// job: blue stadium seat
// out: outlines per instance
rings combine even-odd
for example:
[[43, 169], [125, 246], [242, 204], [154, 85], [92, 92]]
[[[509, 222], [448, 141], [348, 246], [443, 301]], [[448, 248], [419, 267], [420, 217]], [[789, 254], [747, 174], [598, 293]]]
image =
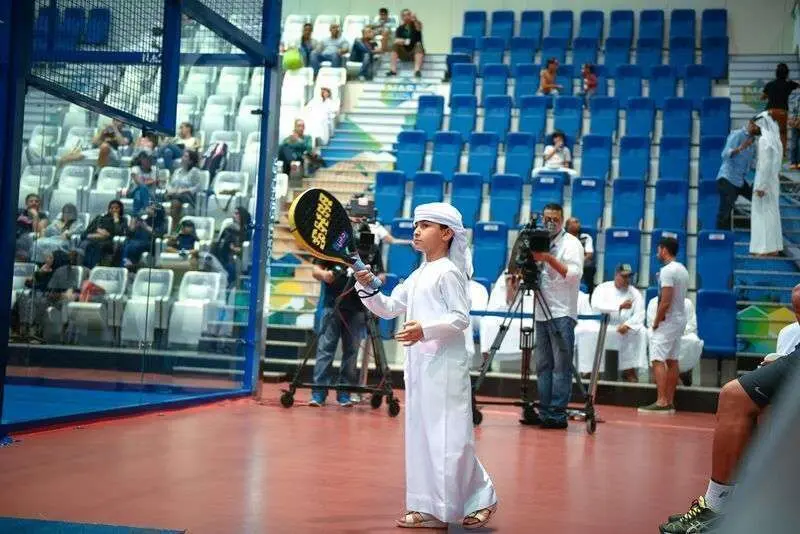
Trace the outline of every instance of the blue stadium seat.
[[483, 179], [479, 174], [473, 173], [457, 173], [453, 175], [451, 195], [451, 204], [458, 209], [462, 215], [463, 223], [466, 228], [472, 228], [480, 217], [482, 198]]
[[711, 96], [711, 76], [708, 68], [702, 65], [689, 65], [686, 69], [684, 84], [684, 98], [688, 98], [692, 100], [693, 110], [701, 110], [702, 100]]
[[728, 37], [727, 28], [727, 9], [705, 9], [702, 13], [701, 39], [723, 37]]
[[611, 167], [612, 145], [612, 140], [611, 136], [591, 135], [584, 135], [582, 139], [581, 176], [588, 178], [596, 178], [602, 180], [606, 180], [609, 174]]
[[475, 225], [473, 232], [473, 263], [474, 271], [473, 278], [485, 278], [491, 280], [496, 280], [505, 267], [508, 253], [508, 227], [500, 222], [480, 222]]
[[473, 58], [477, 46], [476, 43], [476, 38], [467, 36], [456, 36], [451, 39], [451, 53], [456, 54], [463, 54], [467, 55], [471, 58]]
[[522, 192], [523, 180], [521, 176], [513, 174], [496, 174], [491, 177], [490, 184], [490, 212], [489, 216], [490, 220], [502, 222], [510, 227], [516, 227], [519, 222], [519, 218], [522, 201]]
[[520, 65], [528, 65], [534, 62], [537, 44], [533, 38], [525, 37], [512, 37], [510, 41], [510, 65], [516, 78], [516, 68]]
[[655, 126], [655, 104], [652, 99], [643, 97], [633, 98], [628, 100], [628, 107], [626, 115], [626, 124], [625, 135], [642, 136], [651, 137]]
[[687, 258], [687, 247], [686, 232], [682, 230], [670, 228], [659, 228], [652, 231], [651, 236], [650, 259], [650, 267], [649, 286], [658, 285], [657, 274], [662, 266], [661, 262], [658, 260], [657, 255], [658, 244], [662, 237], [671, 237], [676, 239], [679, 245], [678, 250], [677, 261], [688, 267]]
[[522, 98], [520, 106], [519, 129], [535, 135], [537, 142], [543, 140], [545, 130], [547, 115], [547, 109], [553, 98], [546, 96], [526, 96]]
[[632, 227], [639, 228], [644, 217], [645, 203], [645, 195], [646, 185], [644, 180], [633, 178], [629, 179], [623, 178], [617, 178], [613, 183], [612, 212], [612, 225], [617, 226]]
[[737, 349], [736, 335], [737, 331], [737, 305], [735, 292], [729, 291], [720, 291], [701, 289], [696, 292], [696, 308], [698, 328], [698, 335], [704, 342], [703, 352], [704, 356], [712, 356], [720, 358], [735, 356]]
[[418, 108], [415, 125], [415, 129], [424, 131], [427, 140], [429, 141], [433, 139], [434, 134], [442, 129], [442, 124], [444, 112], [444, 97], [440, 95], [420, 95], [418, 102]]
[[524, 182], [529, 184], [535, 152], [536, 137], [535, 134], [524, 132], [517, 132], [515, 133], [509, 133], [507, 137], [505, 151], [505, 174], [516, 174], [522, 177]]
[[616, 72], [614, 71], [610, 71], [603, 65], [595, 65], [595, 73], [597, 76], [597, 86], [594, 95], [594, 97], [608, 96], [608, 83], [609, 72]]
[[84, 9], [79, 7], [64, 8], [63, 18], [59, 30], [59, 38], [68, 37], [76, 44], [82, 39], [85, 32], [86, 20], [86, 13]]
[[622, 65], [617, 68], [615, 79], [615, 95], [619, 102], [621, 109], [627, 109], [628, 99], [642, 96], [642, 69], [637, 65]]
[[721, 155], [726, 143], [726, 136], [704, 136], [700, 138], [699, 159], [699, 181], [716, 181], [717, 175], [722, 162]]
[[380, 220], [386, 224], [390, 223], [393, 219], [402, 215], [403, 206], [405, 195], [406, 175], [399, 171], [378, 171], [376, 175], [374, 198], [376, 211]]
[[502, 38], [496, 37], [484, 37], [478, 39], [478, 50], [480, 51], [479, 64], [479, 69], [481, 76], [485, 76], [484, 71], [488, 65], [498, 64], [502, 64], [506, 45]]
[[735, 237], [732, 231], [702, 230], [698, 233], [697, 240], [696, 289], [721, 290], [733, 290], [733, 282], [735, 250]]
[[542, 64], [546, 64], [547, 60], [551, 58], [556, 58], [560, 64], [565, 64], [566, 52], [569, 42], [566, 38], [549, 36], [544, 38], [542, 41]]
[[509, 74], [508, 66], [503, 64], [491, 64], [484, 67], [483, 72], [482, 101], [482, 106], [486, 106], [486, 99], [490, 96], [503, 95], [507, 95], [507, 86]]
[[481, 174], [484, 183], [488, 183], [491, 176], [495, 173], [498, 148], [498, 139], [495, 133], [478, 133], [476, 132], [471, 134], [469, 142], [468, 172]]
[[688, 182], [689, 178], [690, 152], [690, 138], [687, 136], [662, 136], [660, 143], [659, 166], [659, 181], [664, 180], [680, 180]]
[[685, 77], [687, 67], [695, 63], [695, 42], [694, 38], [684, 37], [671, 37], [669, 43], [669, 63], [674, 69], [679, 78]]
[[656, 183], [656, 188], [655, 193], [657, 201], [655, 203], [654, 227], [663, 228], [672, 228], [685, 230], [687, 225], [688, 207], [688, 197], [689, 185], [688, 181], [683, 180], [665, 179], [661, 178]]
[[605, 201], [605, 181], [599, 180], [582, 178], [573, 181], [572, 190], [571, 215], [578, 218], [584, 227], [595, 228], [602, 227], [603, 212]]
[[692, 129], [692, 100], [685, 98], [674, 97], [665, 99], [662, 126], [662, 135], [667, 136], [686, 136], [691, 135]]
[[498, 10], [492, 12], [491, 19], [490, 36], [502, 38], [507, 48], [510, 40], [514, 34], [515, 22], [515, 12], [511, 10]]
[[610, 19], [609, 38], [620, 39], [627, 39], [629, 48], [634, 35], [635, 13], [631, 10], [613, 10], [610, 15]]
[[657, 109], [663, 109], [666, 98], [676, 97], [677, 81], [673, 68], [668, 65], [659, 65], [650, 68], [649, 85], [649, 97], [654, 100]]
[[457, 95], [473, 95], [477, 93], [475, 89], [477, 74], [477, 67], [471, 63], [460, 63], [452, 65], [451, 82], [450, 92], [451, 99]]
[[703, 99], [700, 114], [700, 133], [701, 137], [710, 136], [727, 136], [730, 130], [731, 99], [726, 97], [711, 97]]
[[571, 63], [579, 69], [585, 64], [597, 64], [598, 50], [598, 41], [595, 39], [587, 37], [577, 37], [573, 42], [573, 50]]
[[460, 132], [439, 132], [434, 136], [431, 170], [435, 172], [440, 172], [444, 177], [445, 181], [452, 181], [454, 173], [459, 171], [460, 162], [463, 145], [463, 140]]
[[462, 140], [466, 142], [471, 134], [475, 130], [477, 111], [477, 98], [473, 95], [464, 94], [452, 96], [450, 100], [450, 112], [449, 131], [461, 134]]
[[[401, 279], [407, 278], [416, 268], [420, 262], [421, 255], [410, 246], [406, 244], [396, 244], [388, 247], [387, 270], [396, 275]], [[391, 228], [391, 235], [397, 239], [410, 240], [413, 238], [414, 228], [412, 219], [397, 218], [392, 221]]]
[[45, 7], [43, 6], [39, 8], [34, 24], [34, 43], [33, 45], [35, 50], [45, 50], [48, 46], [48, 37], [50, 33], [51, 20], [55, 20], [54, 24], [58, 25], [59, 15], [60, 17], [58, 8]]
[[660, 9], [656, 9], [652, 10], [642, 10], [639, 15], [640, 19], [639, 26], [639, 35], [657, 39], [659, 49], [663, 48], [664, 28], [664, 11]]
[[515, 81], [514, 96], [515, 105], [521, 108], [522, 99], [527, 96], [532, 96], [536, 95], [539, 89], [540, 74], [541, 66], [530, 63], [525, 64], [519, 64], [513, 67]]
[[[395, 330], [396, 319], [379, 319], [379, 330], [381, 338], [385, 340], [388, 340], [393, 338]], [[399, 284], [400, 280], [398, 276], [392, 273], [385, 273], [385, 280], [380, 290], [386, 295], [390, 295], [393, 289]]]
[[679, 37], [687, 37], [694, 40], [696, 35], [696, 12], [692, 9], [676, 9], [671, 11], [670, 22], [670, 38]]
[[615, 73], [618, 66], [623, 65], [630, 64], [630, 54], [631, 42], [629, 38], [623, 37], [609, 37], [605, 43], [605, 49], [604, 64], [607, 70]]
[[590, 100], [590, 133], [593, 134], [607, 136], [614, 136], [617, 131], [618, 127], [619, 106], [618, 101], [615, 97], [595, 97]]
[[483, 131], [495, 133], [498, 137], [500, 143], [505, 143], [506, 136], [510, 129], [511, 120], [512, 100], [511, 96], [490, 96], [485, 100], [484, 119]]
[[575, 77], [575, 70], [573, 65], [565, 65], [563, 64], [558, 66], [556, 78], [556, 83], [563, 87], [559, 91], [559, 98], [565, 96], [569, 96], [573, 95], [573, 80]]
[[447, 73], [452, 74], [453, 70], [453, 66], [457, 64], [473, 64], [473, 57], [470, 55], [462, 53], [451, 53], [446, 56]]
[[399, 133], [397, 141], [396, 154], [396, 169], [404, 173], [407, 177], [411, 178], [416, 172], [422, 168], [426, 149], [426, 135], [424, 131], [418, 130], [406, 130]]
[[108, 43], [110, 31], [111, 17], [110, 9], [104, 8], [92, 8], [89, 12], [86, 28], [85, 43], [91, 45], [104, 45]]
[[550, 14], [549, 36], [564, 39], [569, 43], [572, 39], [573, 33], [573, 12], [570, 10], [552, 10]]
[[635, 273], [640, 272], [640, 249], [641, 233], [637, 228], [613, 227], [605, 230], [605, 243], [603, 276], [603, 280], [608, 281], [614, 278], [616, 265], [623, 263], [629, 263]]
[[663, 59], [662, 47], [663, 40], [658, 38], [647, 36], [650, 34], [640, 34], [637, 43], [636, 64], [641, 68], [643, 73], [648, 73], [654, 68], [663, 64]]
[[444, 176], [438, 172], [417, 172], [413, 179], [412, 205], [411, 208], [412, 213], [415, 208], [420, 205], [433, 202], [440, 202], [443, 200], [444, 188]]
[[480, 11], [475, 10], [471, 11], [465, 11], [463, 18], [463, 28], [462, 35], [477, 38], [483, 37], [486, 33], [487, 17], [486, 11]]
[[521, 17], [520, 31], [519, 36], [533, 39], [535, 44], [534, 51], [539, 49], [542, 39], [544, 23], [544, 16], [543, 11], [537, 10], [527, 10], [522, 12]]
[[725, 79], [728, 75], [728, 68], [729, 58], [728, 53], [729, 41], [727, 37], [709, 37], [703, 39], [701, 49], [701, 64], [708, 68], [710, 76], [714, 79]]
[[542, 173], [533, 178], [530, 213], [536, 213], [541, 214], [545, 205], [551, 203], [557, 203], [563, 206], [564, 190], [565, 181], [563, 173]]
[[642, 181], [646, 181], [649, 174], [650, 166], [650, 139], [646, 137], [640, 137], [626, 136], [621, 138], [620, 145], [618, 179], [623, 178], [636, 179]]
[[711, 181], [699, 181], [698, 188], [697, 215], [697, 226], [699, 230], [712, 230], [716, 228], [716, 219], [720, 204], [718, 188], [716, 180]]
[[578, 38], [583, 38], [592, 39], [599, 43], [603, 39], [605, 14], [603, 11], [593, 10], [583, 10], [580, 15], [580, 24], [578, 34]]
[[583, 100], [577, 97], [561, 96], [555, 99], [554, 110], [554, 129], [562, 131], [567, 137], [569, 147], [573, 144], [580, 134], [581, 130], [583, 115]]

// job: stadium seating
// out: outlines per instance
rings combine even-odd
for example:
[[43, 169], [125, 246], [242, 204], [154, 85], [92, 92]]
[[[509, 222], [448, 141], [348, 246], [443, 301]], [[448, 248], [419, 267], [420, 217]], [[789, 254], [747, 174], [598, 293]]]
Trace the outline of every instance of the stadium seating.
[[563, 205], [564, 189], [565, 181], [563, 173], [543, 173], [536, 176], [533, 180], [530, 212], [541, 214], [545, 205], [549, 203], [557, 203]]
[[518, 65], [529, 64], [533, 64], [535, 57], [535, 52], [538, 46], [537, 42], [534, 38], [526, 37], [512, 37], [510, 41], [510, 64], [515, 77], [519, 76], [515, 69]]
[[572, 56], [571, 61], [573, 65], [579, 67], [585, 64], [597, 65], [598, 49], [598, 43], [597, 39], [586, 37], [578, 37], [573, 41]]
[[475, 51], [477, 47], [477, 41], [475, 37], [465, 36], [456, 36], [451, 39], [451, 53], [465, 55], [469, 56], [470, 60], [474, 57]]
[[491, 133], [473, 133], [470, 138], [469, 143], [468, 172], [473, 173], [477, 173], [481, 175], [484, 183], [489, 183], [490, 178], [495, 172], [499, 141], [496, 135]]
[[703, 99], [700, 112], [700, 133], [701, 137], [712, 136], [727, 136], [730, 130], [731, 124], [731, 102], [729, 98], [725, 97], [711, 97]]
[[702, 39], [701, 54], [701, 64], [707, 68], [712, 79], [722, 79], [727, 78], [728, 72], [729, 55], [728, 51], [729, 45], [729, 41], [727, 37], [707, 37]]
[[485, 108], [487, 98], [491, 96], [503, 96], [507, 95], [507, 87], [509, 76], [509, 70], [507, 65], [501, 64], [489, 64], [483, 68], [482, 102], [481, 105]]
[[635, 228], [612, 227], [605, 230], [605, 246], [603, 268], [603, 280], [608, 281], [614, 278], [616, 265], [623, 263], [627, 263], [631, 265], [633, 272], [637, 273], [640, 272], [640, 248], [641, 234], [639, 230]]
[[605, 202], [605, 182], [601, 180], [583, 178], [578, 180], [573, 181], [572, 188], [571, 215], [578, 218], [585, 227], [597, 228], [602, 225], [603, 210]]
[[465, 11], [463, 18], [463, 29], [462, 34], [465, 36], [473, 37], [477, 39], [486, 35], [487, 15], [485, 11]]
[[522, 189], [523, 181], [521, 176], [512, 174], [496, 174], [491, 177], [490, 186], [490, 210], [489, 219], [493, 221], [498, 221], [502, 222], [509, 227], [516, 227], [519, 222], [519, 218], [522, 200]]
[[544, 38], [542, 41], [542, 64], [544, 65], [551, 58], [555, 58], [559, 63], [564, 64], [566, 57], [566, 52], [569, 42], [566, 38], [550, 36]]
[[625, 135], [648, 137], [652, 136], [655, 126], [655, 104], [652, 99], [644, 97], [632, 98], [628, 100], [628, 107], [626, 115], [626, 126]]
[[649, 85], [649, 96], [654, 102], [657, 109], [663, 109], [667, 98], [676, 97], [677, 80], [673, 69], [668, 65], [659, 65], [650, 68]]
[[524, 132], [517, 132], [513, 133], [509, 133], [507, 137], [505, 151], [505, 174], [517, 174], [522, 177], [524, 182], [528, 183], [530, 180], [535, 150], [536, 138], [535, 134]]
[[412, 205], [411, 208], [412, 212], [418, 205], [434, 202], [439, 202], [443, 201], [444, 189], [444, 176], [438, 172], [417, 172], [413, 179]]
[[512, 104], [512, 97], [505, 95], [486, 97], [485, 103], [483, 132], [496, 133], [500, 143], [505, 143], [507, 134], [510, 129]]
[[669, 45], [669, 65], [673, 67], [678, 77], [682, 78], [686, 76], [686, 71], [688, 67], [694, 65], [695, 61], [695, 41], [694, 37], [675, 36], [670, 38]]
[[601, 180], [605, 180], [609, 174], [611, 167], [612, 143], [612, 138], [608, 136], [596, 135], [583, 135], [582, 142], [581, 176], [587, 178], [595, 178]]
[[478, 49], [480, 52], [480, 57], [479, 70], [482, 76], [485, 76], [485, 70], [488, 65], [497, 64], [502, 64], [506, 43], [501, 37], [483, 37], [478, 39]]
[[605, 14], [603, 11], [593, 10], [583, 10], [580, 15], [580, 24], [578, 34], [578, 38], [592, 39], [596, 42], [600, 42], [603, 38], [604, 32], [604, 26]]
[[552, 99], [547, 96], [527, 96], [522, 98], [520, 107], [519, 126], [519, 130], [533, 134], [536, 138], [538, 142], [543, 140], [546, 125], [547, 115], [547, 109]]
[[457, 173], [453, 175], [451, 195], [451, 204], [461, 212], [465, 228], [472, 228], [479, 219], [482, 199], [483, 178], [478, 174], [474, 173]]
[[735, 255], [735, 237], [733, 232], [716, 230], [703, 230], [698, 233], [697, 242], [696, 285], [697, 289], [718, 290], [733, 290], [734, 259]]
[[615, 136], [618, 128], [619, 106], [618, 101], [615, 97], [602, 97], [598, 96], [590, 100], [590, 134], [606, 136]]
[[579, 136], [581, 131], [583, 116], [583, 101], [577, 97], [571, 97], [563, 96], [555, 99], [554, 110], [554, 128], [563, 132], [567, 137], [568, 141], [567, 145], [572, 145]]
[[706, 9], [702, 11], [701, 20], [701, 38], [704, 39], [709, 38], [726, 37], [728, 36], [727, 27], [727, 10], [723, 9]]
[[[396, 275], [401, 279], [407, 278], [419, 264], [420, 256], [414, 249], [406, 244], [398, 244], [389, 246], [387, 260], [387, 270]], [[391, 228], [391, 233], [396, 239], [407, 240], [411, 240], [413, 237], [414, 228], [412, 219], [397, 218], [392, 221]]]
[[726, 136], [703, 136], [700, 138], [699, 157], [699, 181], [715, 181], [722, 162], [721, 155], [726, 143]]
[[442, 126], [444, 111], [444, 98], [439, 95], [421, 95], [418, 100], [418, 108], [415, 125], [415, 130], [421, 130], [425, 132], [426, 140], [431, 141], [435, 133], [441, 130]]
[[450, 102], [450, 108], [449, 131], [459, 133], [465, 143], [471, 134], [475, 130], [477, 113], [477, 98], [472, 94], [451, 95]]
[[645, 204], [645, 183], [642, 179], [629, 178], [617, 178], [613, 183], [612, 214], [612, 225], [622, 227], [640, 228], [642, 220], [644, 216]]
[[549, 23], [549, 36], [566, 40], [568, 44], [572, 40], [573, 32], [573, 20], [574, 16], [572, 10], [554, 10], [550, 12]]
[[686, 69], [684, 84], [684, 97], [692, 100], [694, 110], [701, 110], [702, 100], [711, 96], [711, 77], [708, 68], [702, 65], [689, 65]]
[[642, 10], [639, 14], [639, 35], [657, 39], [659, 49], [663, 48], [664, 28], [664, 10], [658, 9], [651, 10]]
[[648, 36], [651, 34], [641, 33], [637, 41], [636, 62], [644, 74], [648, 74], [655, 67], [662, 65], [663, 61], [662, 42], [664, 41], [660, 38]]
[[663, 237], [670, 237], [675, 238], [678, 242], [678, 251], [677, 260], [685, 266], [687, 265], [687, 248], [686, 233], [683, 229], [661, 228], [655, 228], [651, 234], [651, 244], [649, 254], [650, 258], [649, 267], [649, 286], [658, 285], [657, 274], [662, 266], [657, 257], [658, 244]]
[[709, 180], [705, 181], [701, 181], [698, 185], [697, 222], [698, 230], [712, 230], [716, 228], [716, 220], [720, 202], [718, 188], [716, 180]]
[[559, 92], [559, 97], [574, 95], [573, 94], [574, 89], [573, 84], [573, 79], [576, 77], [573, 65], [560, 64], [557, 70], [556, 79], [556, 83], [562, 86]]
[[635, 15], [632, 10], [612, 10], [610, 16], [609, 39], [626, 39], [630, 48], [634, 33]]
[[491, 19], [490, 36], [502, 38], [504, 42], [504, 47], [508, 47], [510, 40], [514, 34], [515, 26], [515, 12], [511, 10], [498, 10], [492, 12]]
[[540, 74], [541, 66], [530, 63], [524, 63], [513, 66], [515, 87], [514, 88], [514, 100], [517, 107], [521, 106], [522, 99], [527, 96], [532, 96], [536, 95], [539, 89]]
[[654, 217], [654, 226], [658, 228], [666, 228], [686, 230], [688, 211], [688, 199], [689, 185], [688, 181], [681, 180], [660, 178], [656, 183], [656, 189], [655, 193], [658, 200], [654, 203], [655, 212]]
[[737, 351], [736, 337], [737, 311], [735, 294], [730, 291], [720, 291], [701, 289], [696, 292], [696, 304], [698, 328], [698, 335], [704, 342], [703, 356], [726, 357], [732, 357]]
[[426, 147], [426, 132], [419, 130], [407, 130], [399, 133], [398, 136], [396, 152], [397, 158], [396, 165], [396, 169], [402, 172], [409, 177], [413, 176], [423, 165]]
[[612, 72], [616, 72], [617, 68], [622, 65], [630, 64], [631, 41], [629, 37], [609, 37], [605, 43], [605, 49], [604, 64], [605, 68]]
[[471, 63], [459, 63], [453, 65], [450, 86], [450, 91], [451, 99], [457, 95], [474, 95], [477, 76], [477, 67]]
[[433, 150], [433, 154], [431, 166], [432, 171], [441, 173], [444, 178], [448, 182], [452, 180], [454, 173], [459, 171], [463, 142], [460, 133], [456, 132], [439, 132], [434, 136]]
[[544, 21], [544, 15], [542, 11], [528, 10], [522, 12], [521, 17], [519, 36], [533, 39], [534, 43], [534, 51], [539, 49], [543, 35]]
[[90, 10], [86, 26], [86, 32], [84, 40], [86, 44], [93, 45], [104, 45], [108, 43], [110, 33], [111, 19], [111, 14], [110, 9], [104, 8], [94, 8]]
[[402, 212], [405, 194], [406, 175], [399, 171], [381, 171], [376, 174], [375, 191], [374, 198], [376, 211], [380, 220], [387, 224], [395, 218], [400, 216]]
[[670, 38], [679, 37], [686, 37], [695, 40], [696, 30], [696, 12], [692, 9], [676, 9], [671, 11], [670, 22]]
[[675, 136], [686, 135], [692, 131], [692, 103], [691, 99], [674, 97], [665, 99], [662, 124], [662, 136]]
[[688, 182], [690, 166], [690, 140], [688, 136], [662, 136], [661, 140], [659, 160], [659, 180], [680, 180]]
[[617, 68], [615, 79], [615, 95], [618, 100], [621, 109], [627, 109], [628, 99], [642, 96], [642, 69], [637, 65], [623, 65]]
[[620, 152], [618, 177], [636, 179], [644, 181], [648, 178], [650, 167], [650, 140], [646, 137], [640, 137], [626, 136], [621, 138], [620, 143]]
[[493, 222], [478, 222], [473, 229], [473, 257], [474, 277], [495, 280], [504, 269], [508, 255], [508, 227], [503, 223], [491, 221]]

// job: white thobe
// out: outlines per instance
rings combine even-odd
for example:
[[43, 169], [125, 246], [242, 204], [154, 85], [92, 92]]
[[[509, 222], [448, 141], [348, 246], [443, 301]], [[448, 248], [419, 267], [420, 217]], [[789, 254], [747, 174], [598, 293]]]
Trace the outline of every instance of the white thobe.
[[[495, 362], [521, 361], [520, 336], [520, 330], [523, 323], [528, 327], [533, 327], [533, 315], [534, 297], [533, 292], [523, 296], [523, 307], [524, 319], [513, 319], [498, 350], [495, 354]], [[481, 352], [485, 353], [489, 352], [504, 319], [500, 317], [487, 317], [482, 318], [480, 325], [480, 336]], [[486, 311], [499, 312], [507, 312], [509, 307], [507, 300], [506, 276], [502, 273], [495, 283], [490, 296]], [[515, 313], [519, 316], [519, 310]]]
[[[763, 149], [760, 141], [757, 153], [757, 164], [753, 187], [750, 222], [751, 232], [749, 251], [754, 254], [764, 254], [783, 250], [783, 242], [779, 204], [780, 187], [779, 182], [779, 174], [781, 166], [781, 161], [774, 151]], [[764, 190], [766, 194], [762, 197], [757, 196], [756, 190]]]
[[406, 471], [406, 510], [431, 514], [443, 522], [461, 522], [467, 514], [494, 505], [497, 500], [492, 482], [475, 454], [471, 404], [471, 387], [468, 358], [462, 331], [468, 326], [470, 306], [466, 278], [447, 257], [431, 262], [425, 262], [387, 296], [380, 294], [362, 300], [373, 313], [388, 320], [405, 313], [408, 320], [421, 322], [424, 338], [406, 349], [405, 368], [405, 449]]
[[[697, 335], [697, 323], [696, 316], [692, 302], [688, 297], [685, 301], [685, 308], [687, 319], [685, 330], [681, 339], [678, 357], [679, 369], [681, 373], [692, 370], [699, 362], [703, 351], [704, 343]], [[654, 297], [647, 304], [647, 327], [648, 339], [652, 336], [653, 331], [651, 326], [656, 316], [658, 304], [658, 298]]]
[[[648, 363], [647, 356], [647, 339], [644, 324], [645, 315], [644, 300], [639, 290], [632, 286], [622, 290], [617, 289], [612, 280], [596, 286], [592, 296], [592, 301], [597, 307], [600, 303], [607, 304], [599, 307], [604, 309], [612, 307], [617, 308], [623, 302], [630, 299], [633, 303], [631, 308], [609, 314], [609, 322], [606, 333], [605, 346], [601, 358], [600, 369], [604, 366], [605, 350], [617, 350], [619, 354], [619, 362], [618, 366], [619, 370], [646, 368]], [[580, 373], [591, 373], [601, 322], [594, 320], [581, 320], [576, 328], [575, 335], [578, 358], [578, 369]], [[627, 334], [621, 334], [616, 330], [622, 323], [629, 327]]]

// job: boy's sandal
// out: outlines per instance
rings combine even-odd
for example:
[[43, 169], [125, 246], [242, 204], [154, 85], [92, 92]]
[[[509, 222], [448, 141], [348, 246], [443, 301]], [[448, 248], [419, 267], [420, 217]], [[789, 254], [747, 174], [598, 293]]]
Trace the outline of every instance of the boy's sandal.
[[462, 524], [463, 528], [468, 530], [481, 528], [488, 523], [496, 511], [497, 505], [495, 504], [485, 508], [474, 512], [465, 517]]
[[403, 528], [422, 528], [443, 529], [447, 529], [447, 524], [437, 519], [433, 516], [429, 514], [419, 512], [409, 511], [404, 514], [402, 518], [396, 521], [396, 526]]

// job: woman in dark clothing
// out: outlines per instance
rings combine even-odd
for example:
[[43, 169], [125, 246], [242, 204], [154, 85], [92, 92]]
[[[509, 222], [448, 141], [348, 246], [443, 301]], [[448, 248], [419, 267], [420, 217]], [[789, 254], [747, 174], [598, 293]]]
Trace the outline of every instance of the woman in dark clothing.
[[60, 309], [64, 301], [69, 299], [67, 291], [76, 289], [74, 286], [76, 282], [72, 267], [72, 259], [69, 253], [62, 250], [54, 250], [46, 259], [42, 266], [26, 284], [31, 290], [20, 295], [15, 305], [15, 311], [14, 315], [17, 319], [17, 330], [19, 334], [33, 341], [42, 342], [41, 336], [48, 309], [52, 307]]
[[167, 225], [166, 213], [163, 207], [157, 202], [149, 205], [141, 216], [131, 219], [128, 228], [128, 238], [123, 246], [122, 255], [122, 266], [129, 269], [138, 264], [144, 252], [149, 252], [153, 256], [156, 239], [161, 238], [168, 232]]
[[788, 108], [789, 95], [792, 91], [800, 86], [797, 82], [789, 79], [789, 67], [784, 63], [779, 63], [776, 69], [776, 78], [765, 85], [761, 98], [767, 101], [766, 108], [774, 120], [778, 123], [779, 127], [781, 141], [785, 155], [787, 148], [787, 130]]
[[211, 251], [224, 267], [228, 274], [228, 286], [231, 287], [235, 284], [237, 272], [237, 267], [236, 256], [241, 254], [242, 247], [245, 242], [250, 240], [250, 234], [252, 219], [249, 213], [245, 208], [239, 207], [234, 212], [233, 223], [223, 230]]
[[98, 216], [91, 222], [84, 233], [82, 241], [79, 247], [83, 252], [83, 265], [90, 269], [101, 263], [107, 257], [113, 255], [114, 251], [113, 237], [126, 235], [127, 230], [124, 218], [124, 208], [120, 200], [114, 200], [108, 203], [108, 210], [106, 214]]

